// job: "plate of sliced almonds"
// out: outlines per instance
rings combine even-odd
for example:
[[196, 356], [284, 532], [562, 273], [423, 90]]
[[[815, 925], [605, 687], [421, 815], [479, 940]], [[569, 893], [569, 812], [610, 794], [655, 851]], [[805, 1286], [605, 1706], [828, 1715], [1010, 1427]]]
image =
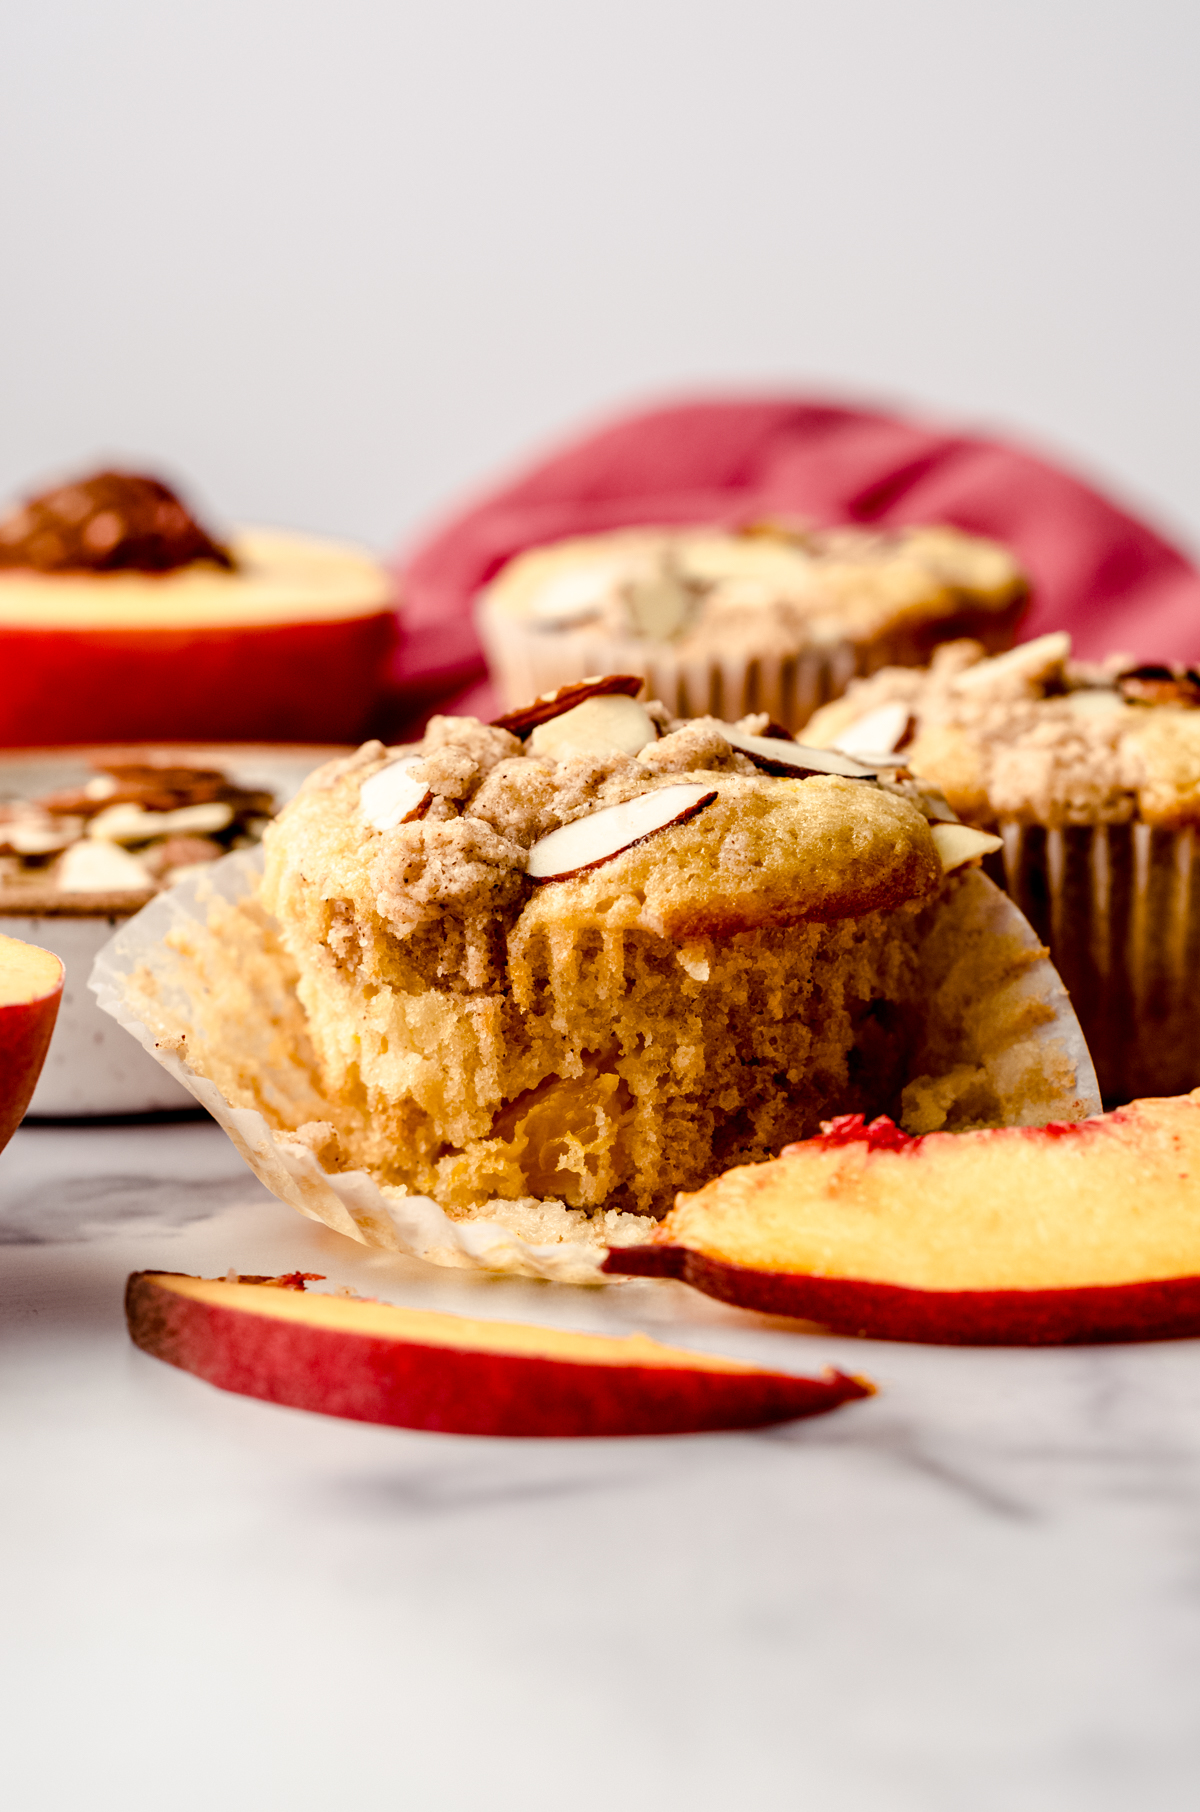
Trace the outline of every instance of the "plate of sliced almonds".
[[95, 955], [119, 922], [141, 909], [151, 897], [233, 850], [254, 846], [271, 816], [290, 798], [310, 771], [344, 749], [326, 745], [215, 744], [211, 745], [137, 745], [0, 751], [0, 932], [53, 951], [66, 965], [66, 981], [55, 1036], [29, 1111], [33, 1117], [84, 1117], [196, 1110], [192, 1098], [98, 1008], [86, 984]]

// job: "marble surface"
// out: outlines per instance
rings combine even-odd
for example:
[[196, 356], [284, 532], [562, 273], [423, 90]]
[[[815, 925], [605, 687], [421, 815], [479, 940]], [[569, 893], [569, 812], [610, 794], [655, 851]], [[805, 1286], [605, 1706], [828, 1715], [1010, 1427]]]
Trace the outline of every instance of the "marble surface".
[[[25, 1128], [0, 1159], [0, 1658], [0, 1782], [19, 1812], [95, 1807], [314, 1811], [340, 1805], [633, 1811], [766, 1804], [841, 1812], [1062, 1812], [1195, 1807], [1200, 1773], [1200, 1347], [1196, 1343], [1055, 1352], [957, 1351], [832, 1340], [724, 1309], [677, 1285], [637, 1281], [603, 1293], [472, 1277], [370, 1255], [273, 1202], [209, 1123], [130, 1128]], [[880, 1396], [827, 1417], [761, 1433], [603, 1442], [493, 1442], [345, 1424], [225, 1395], [130, 1348], [120, 1303], [126, 1272], [142, 1267], [243, 1271], [313, 1270], [397, 1301], [588, 1328], [633, 1329], [802, 1371], [831, 1360], [874, 1377]]]

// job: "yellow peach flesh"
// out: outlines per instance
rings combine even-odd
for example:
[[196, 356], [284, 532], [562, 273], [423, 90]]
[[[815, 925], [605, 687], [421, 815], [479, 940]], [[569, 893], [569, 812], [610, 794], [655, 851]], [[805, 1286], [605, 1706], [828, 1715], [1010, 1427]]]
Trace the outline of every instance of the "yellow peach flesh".
[[761, 1369], [711, 1354], [669, 1348], [641, 1334], [619, 1337], [591, 1335], [531, 1325], [475, 1319], [376, 1302], [227, 1281], [161, 1274], [147, 1274], [148, 1280], [159, 1287], [217, 1308], [237, 1310], [285, 1322], [424, 1346], [441, 1346], [492, 1354], [552, 1359], [566, 1363], [713, 1372], [752, 1375]]
[[63, 980], [63, 965], [57, 956], [41, 948], [11, 937], [0, 935], [0, 1007], [29, 1004], [57, 992]]
[[839, 1143], [815, 1139], [774, 1162], [732, 1170], [694, 1194], [681, 1196], [655, 1242], [688, 1247], [712, 1258], [758, 1271], [856, 1280], [938, 1291], [1055, 1290], [1200, 1275], [1200, 1096], [1200, 1089], [1187, 1096], [1141, 1101], [1102, 1117], [1065, 1128], [1010, 1128], [928, 1136], [899, 1150], [871, 1149], [866, 1139]]
[[393, 588], [386, 572], [361, 549], [283, 531], [247, 530], [231, 540], [239, 570], [230, 573], [201, 563], [164, 575], [123, 572], [108, 574], [38, 574], [15, 569], [0, 576], [0, 629], [170, 631], [340, 621], [386, 612], [393, 604]]

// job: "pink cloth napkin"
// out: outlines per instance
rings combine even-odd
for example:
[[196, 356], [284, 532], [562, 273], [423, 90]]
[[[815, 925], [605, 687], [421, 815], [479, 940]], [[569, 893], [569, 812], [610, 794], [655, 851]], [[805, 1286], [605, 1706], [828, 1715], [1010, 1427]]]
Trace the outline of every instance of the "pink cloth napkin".
[[804, 516], [822, 525], [948, 523], [1004, 541], [1016, 551], [1033, 580], [1033, 601], [1021, 631], [1023, 640], [1059, 627], [1071, 630], [1078, 655], [1094, 659], [1118, 649], [1143, 660], [1200, 660], [1200, 572], [1163, 537], [1070, 473], [1014, 446], [873, 412], [798, 400], [699, 401], [637, 413], [564, 446], [443, 525], [399, 561], [407, 602], [393, 677], [393, 716], [411, 724], [447, 705], [487, 717], [500, 710], [485, 674], [470, 609], [478, 589], [514, 554], [534, 544], [623, 525], [704, 521], [731, 523], [771, 514]]

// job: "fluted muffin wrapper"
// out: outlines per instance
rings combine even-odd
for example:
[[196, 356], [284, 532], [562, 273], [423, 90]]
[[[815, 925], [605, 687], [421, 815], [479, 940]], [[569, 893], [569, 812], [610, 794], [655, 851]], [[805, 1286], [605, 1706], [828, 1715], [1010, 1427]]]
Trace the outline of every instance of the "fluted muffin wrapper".
[[734, 646], [703, 650], [637, 638], [618, 638], [586, 625], [563, 629], [540, 628], [501, 610], [484, 594], [476, 609], [477, 624], [492, 676], [508, 711], [562, 686], [594, 675], [639, 673], [646, 682], [646, 697], [660, 700], [675, 717], [711, 715], [728, 722], [762, 711], [791, 731], [799, 730], [820, 706], [843, 695], [852, 680], [889, 665], [924, 666], [942, 642], [963, 635], [977, 636], [995, 653], [1011, 645], [1017, 612], [960, 612], [952, 619], [923, 619], [866, 639], [839, 637], [798, 650], [777, 649], [747, 652]]
[[1200, 974], [1200, 853], [1194, 828], [1164, 829], [1143, 822], [1051, 828], [1003, 820], [997, 827], [1005, 847], [987, 862], [990, 874], [1005, 887], [1047, 945], [1073, 1001], [1091, 1050], [1105, 1104], [1113, 1105], [1139, 1097], [1185, 1093], [1200, 1084], [1200, 1014], [1191, 993]]
[[[212, 987], [213, 966], [230, 960], [208, 923], [214, 900], [236, 904], [253, 891], [263, 862], [258, 850], [233, 854], [152, 901], [119, 929], [97, 958], [90, 984], [101, 1006], [142, 1044], [221, 1125], [259, 1180], [306, 1216], [370, 1246], [434, 1262], [588, 1285], [608, 1282], [599, 1269], [607, 1246], [647, 1239], [654, 1223], [636, 1216], [572, 1214], [571, 1235], [539, 1244], [504, 1223], [514, 1204], [494, 1200], [467, 1218], [451, 1217], [433, 1200], [380, 1186], [366, 1171], [327, 1172], [311, 1147], [275, 1123], [294, 1103], [313, 1100], [313, 1075], [281, 1030], [280, 1004], [288, 992], [281, 976], [275, 993], [252, 973], [254, 965], [239, 965], [228, 989]], [[944, 1005], [948, 1031], [941, 1043], [952, 1093], [955, 1055], [986, 1076], [999, 1108], [994, 1123], [1040, 1125], [1052, 1120], [1078, 1120], [1099, 1109], [1094, 1072], [1073, 1010], [1032, 929], [1005, 894], [977, 870], [954, 882], [926, 940], [926, 988], [934, 1015]], [[211, 1026], [213, 1012], [234, 1048], [254, 1059], [259, 1107], [236, 1104], [185, 1058], [189, 1027]], [[941, 1070], [915, 1083], [917, 1114], [936, 1124]], [[981, 950], [990, 966], [991, 986], [976, 986]]]

